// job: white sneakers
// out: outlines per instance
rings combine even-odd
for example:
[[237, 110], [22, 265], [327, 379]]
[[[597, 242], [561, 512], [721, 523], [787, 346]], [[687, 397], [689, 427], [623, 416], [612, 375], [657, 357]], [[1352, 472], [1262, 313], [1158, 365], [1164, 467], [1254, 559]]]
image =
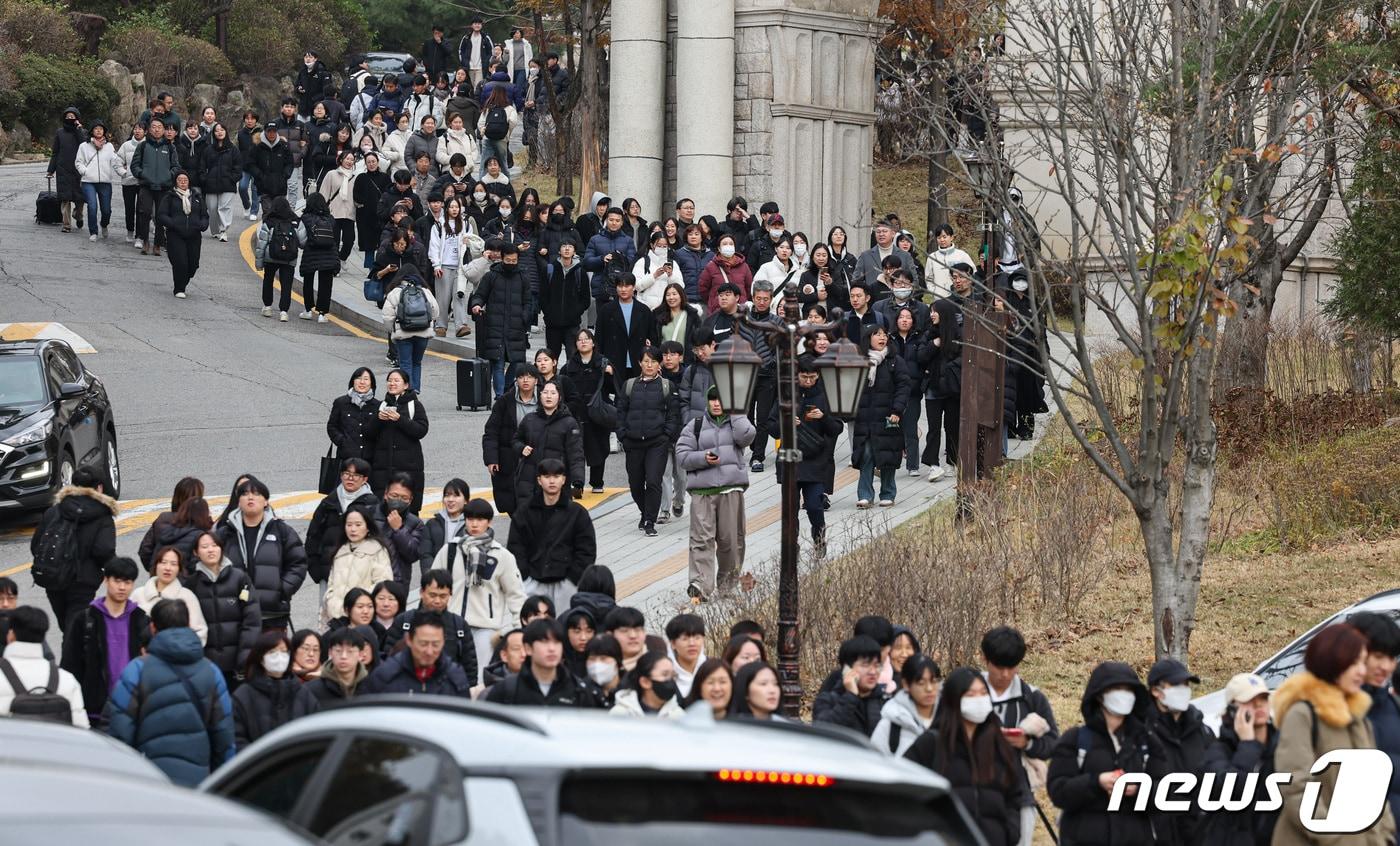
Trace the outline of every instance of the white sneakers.
[[889, 499], [883, 499], [879, 501], [879, 507], [890, 507], [894, 505], [894, 501]]
[[301, 312], [298, 316], [300, 320], [312, 320], [315, 316], [311, 310]]
[[287, 311], [281, 311], [278, 318], [280, 322], [287, 322], [289, 316]]
[[186, 292], [177, 292], [173, 295], [177, 298], [182, 299], [186, 299], [187, 297]]
[[138, 250], [144, 249], [144, 243], [142, 239], [136, 238], [133, 243], [134, 248]]
[[91, 234], [89, 237], [89, 241], [94, 243], [98, 240], [98, 236], [95, 234]]
[[316, 319], [316, 323], [328, 323], [328, 316], [323, 313], [318, 313]]
[[250, 212], [248, 215], [248, 221], [255, 221], [258, 219], [258, 215], [254, 213]]
[[227, 243], [228, 239], [226, 232], [221, 232], [216, 236], [219, 241]]
[[271, 306], [264, 306], [261, 311], [262, 317], [272, 317], [273, 313], [273, 310]]
[[856, 507], [859, 509], [869, 509], [871, 505], [870, 501], [862, 499], [856, 502]]
[[914, 478], [920, 476], [920, 471], [917, 469], [910, 469], [907, 474], [909, 477]]
[[942, 478], [946, 473], [945, 469], [942, 465], [934, 464], [927, 477], [928, 482], [935, 482]]

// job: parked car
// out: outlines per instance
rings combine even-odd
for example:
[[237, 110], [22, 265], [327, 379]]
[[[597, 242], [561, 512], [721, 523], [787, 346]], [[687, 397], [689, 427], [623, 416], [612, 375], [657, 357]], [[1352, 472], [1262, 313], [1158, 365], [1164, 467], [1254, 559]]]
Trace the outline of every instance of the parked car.
[[78, 466], [102, 467], [106, 477], [105, 493], [119, 499], [121, 480], [114, 413], [102, 380], [85, 368], [72, 348], [60, 339], [25, 340], [0, 343], [0, 511], [49, 507], [60, 489], [69, 483]]
[[101, 771], [129, 779], [170, 785], [168, 777], [148, 759], [130, 747], [102, 733], [57, 723], [15, 718], [0, 718], [0, 768], [19, 768], [48, 765], [52, 762], [66, 762], [85, 771]]
[[[1400, 622], [1400, 588], [1377, 593], [1335, 613], [1317, 624], [1296, 639], [1283, 649], [1254, 668], [1252, 672], [1262, 677], [1271, 691], [1275, 690], [1290, 676], [1302, 669], [1305, 650], [1314, 636], [1328, 625], [1343, 622], [1359, 612], [1372, 612], [1388, 614]], [[1217, 731], [1221, 715], [1226, 705], [1224, 689], [1193, 699], [1193, 703], [1201, 710], [1211, 728]]]
[[364, 54], [369, 69], [374, 75], [381, 77], [387, 73], [399, 74], [403, 72], [405, 61], [414, 58], [410, 53], [373, 51]]
[[625, 719], [595, 710], [514, 708], [434, 696], [371, 696], [291, 722], [254, 743], [201, 784], [200, 790], [234, 799], [277, 816], [310, 835], [335, 843], [509, 844], [524, 846], [606, 843], [610, 846], [708, 846], [715, 843], [820, 844], [977, 844], [982, 838], [941, 777], [913, 763], [881, 754], [863, 737], [836, 728], [788, 723], [714, 720], [703, 703], [681, 720]]

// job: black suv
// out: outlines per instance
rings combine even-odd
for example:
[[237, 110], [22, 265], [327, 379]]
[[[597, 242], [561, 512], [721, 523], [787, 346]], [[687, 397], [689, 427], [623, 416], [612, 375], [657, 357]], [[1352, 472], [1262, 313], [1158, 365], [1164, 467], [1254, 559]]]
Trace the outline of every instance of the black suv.
[[120, 477], [114, 417], [108, 395], [100, 379], [86, 370], [71, 347], [61, 340], [0, 341], [0, 511], [48, 507], [62, 487], [70, 482], [75, 469], [80, 466], [101, 467], [105, 476], [105, 493], [114, 498], [120, 497]]

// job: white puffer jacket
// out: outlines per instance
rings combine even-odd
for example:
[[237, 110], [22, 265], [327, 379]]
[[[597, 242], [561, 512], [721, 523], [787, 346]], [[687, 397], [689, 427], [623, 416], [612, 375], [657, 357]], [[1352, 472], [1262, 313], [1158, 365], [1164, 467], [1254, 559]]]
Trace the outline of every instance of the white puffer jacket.
[[452, 155], [459, 153], [465, 157], [467, 172], [474, 173], [478, 171], [477, 162], [479, 153], [477, 142], [473, 134], [466, 129], [460, 131], [449, 129], [441, 138], [436, 151], [436, 159], [439, 166], [444, 170], [449, 168]]
[[336, 551], [329, 577], [322, 612], [322, 622], [326, 623], [344, 614], [344, 597], [353, 588], [358, 587], [367, 591], [380, 582], [395, 579], [389, 553], [377, 539], [369, 538], [357, 544], [345, 543]]
[[103, 144], [101, 148], [97, 148], [92, 141], [86, 141], [79, 147], [75, 163], [82, 182], [97, 184], [105, 183], [115, 185], [122, 184], [123, 165], [115, 147], [109, 142]]

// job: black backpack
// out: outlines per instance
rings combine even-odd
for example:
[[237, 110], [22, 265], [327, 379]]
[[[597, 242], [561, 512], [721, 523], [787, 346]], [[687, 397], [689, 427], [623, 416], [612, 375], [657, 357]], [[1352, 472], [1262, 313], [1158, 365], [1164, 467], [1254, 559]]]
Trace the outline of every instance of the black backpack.
[[287, 264], [295, 263], [299, 248], [294, 228], [291, 224], [284, 222], [273, 223], [271, 236], [268, 243], [266, 258], [271, 262]]
[[36, 585], [49, 590], [64, 590], [72, 584], [77, 574], [82, 554], [79, 543], [77, 522], [58, 515], [54, 523], [44, 528], [37, 541], [31, 572]]
[[431, 307], [423, 287], [414, 282], [406, 281], [403, 284], [395, 318], [401, 330], [412, 332], [429, 329], [432, 325]]
[[55, 662], [49, 662], [49, 673], [46, 685], [41, 688], [26, 689], [9, 660], [0, 658], [0, 672], [8, 682], [13, 693], [9, 716], [72, 725], [72, 707], [68, 700], [57, 692], [59, 681], [59, 670]]
[[334, 224], [330, 218], [315, 216], [308, 219], [303, 219], [307, 226], [308, 247], [325, 248], [334, 248], [336, 244]]
[[507, 137], [509, 130], [509, 120], [504, 107], [496, 106], [489, 109], [484, 126], [484, 136], [490, 140], [502, 140]]

